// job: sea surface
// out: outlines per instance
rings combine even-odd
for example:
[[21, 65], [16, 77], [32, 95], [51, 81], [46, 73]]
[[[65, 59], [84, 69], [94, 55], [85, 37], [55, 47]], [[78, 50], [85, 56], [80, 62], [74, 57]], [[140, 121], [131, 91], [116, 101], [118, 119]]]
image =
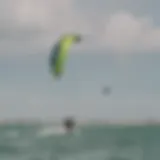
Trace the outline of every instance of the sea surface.
[[42, 125], [25, 125], [16, 124], [12, 125], [6, 125], [0, 126], [0, 160], [160, 160], [160, 126], [126, 126], [88, 125], [77, 127], [73, 133], [65, 133], [62, 127], [58, 126], [44, 124]]

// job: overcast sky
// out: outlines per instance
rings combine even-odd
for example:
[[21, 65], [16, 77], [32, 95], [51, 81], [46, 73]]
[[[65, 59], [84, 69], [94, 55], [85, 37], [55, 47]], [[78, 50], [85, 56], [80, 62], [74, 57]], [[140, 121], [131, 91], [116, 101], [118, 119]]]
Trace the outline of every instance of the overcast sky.
[[[118, 118], [123, 119], [132, 119], [152, 117], [158, 118], [160, 111], [159, 107], [160, 103], [160, 73], [159, 75], [160, 61], [160, 23], [159, 16], [160, 12], [159, 8], [160, 2], [157, 0], [77, 0], [0, 0], [0, 78], [0, 96], [1, 98], [0, 103], [1, 107], [0, 118], [37, 117], [48, 118], [60, 118], [68, 114], [72, 114], [78, 117], [112, 119]], [[62, 80], [58, 83], [53, 80], [48, 71], [48, 57], [51, 47], [59, 36], [68, 32], [74, 32], [81, 33], [84, 38], [82, 44], [73, 47], [70, 53], [70, 57], [66, 67], [66, 71]], [[105, 98], [101, 93], [102, 88], [109, 85], [112, 89], [111, 95]]]

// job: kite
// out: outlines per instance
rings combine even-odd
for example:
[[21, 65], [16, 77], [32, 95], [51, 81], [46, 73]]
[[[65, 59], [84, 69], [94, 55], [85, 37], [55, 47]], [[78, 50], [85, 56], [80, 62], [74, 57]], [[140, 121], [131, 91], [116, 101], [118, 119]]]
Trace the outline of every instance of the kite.
[[79, 35], [73, 34], [69, 34], [67, 35], [63, 35], [58, 42], [54, 45], [52, 50], [51, 51], [49, 59], [49, 63], [51, 74], [57, 78], [59, 78], [63, 75], [65, 68], [65, 63], [67, 59], [68, 55], [68, 53], [72, 45], [80, 42], [81, 40], [81, 36]]

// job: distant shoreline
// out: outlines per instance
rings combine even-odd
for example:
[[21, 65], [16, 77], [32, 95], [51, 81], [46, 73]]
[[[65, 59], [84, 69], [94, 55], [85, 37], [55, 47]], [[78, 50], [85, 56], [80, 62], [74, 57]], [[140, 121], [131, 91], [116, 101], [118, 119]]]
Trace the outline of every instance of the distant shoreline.
[[[78, 121], [77, 119], [77, 125], [83, 126], [88, 125], [114, 125], [135, 126], [152, 125], [160, 125], [160, 121], [148, 119], [144, 120], [140, 120], [142, 121], [134, 120], [109, 120], [111, 121], [103, 120], [84, 120], [82, 121], [83, 120]], [[42, 120], [26, 119], [28, 120], [24, 119], [14, 119], [14, 120], [9, 119], [7, 120], [2, 120], [0, 121], [0, 125], [5, 125], [9, 124], [7, 125], [14, 124], [19, 124], [24, 125], [22, 124], [29, 125], [39, 124], [54, 125], [61, 125], [62, 123], [62, 121], [58, 120]]]

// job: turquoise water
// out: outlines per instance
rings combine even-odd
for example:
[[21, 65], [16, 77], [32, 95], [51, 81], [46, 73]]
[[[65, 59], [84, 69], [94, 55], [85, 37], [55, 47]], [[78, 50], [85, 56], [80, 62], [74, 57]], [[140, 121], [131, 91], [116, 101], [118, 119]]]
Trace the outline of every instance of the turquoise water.
[[122, 126], [107, 126], [103, 125], [99, 126], [93, 125], [82, 127], [77, 128], [74, 133], [70, 134], [65, 134], [62, 128], [54, 126], [42, 125], [14, 125], [6, 126], [0, 126], [0, 159], [3, 160], [159, 160], [160, 158], [160, 126], [139, 126], [135, 127], [131, 126], [130, 127]]

